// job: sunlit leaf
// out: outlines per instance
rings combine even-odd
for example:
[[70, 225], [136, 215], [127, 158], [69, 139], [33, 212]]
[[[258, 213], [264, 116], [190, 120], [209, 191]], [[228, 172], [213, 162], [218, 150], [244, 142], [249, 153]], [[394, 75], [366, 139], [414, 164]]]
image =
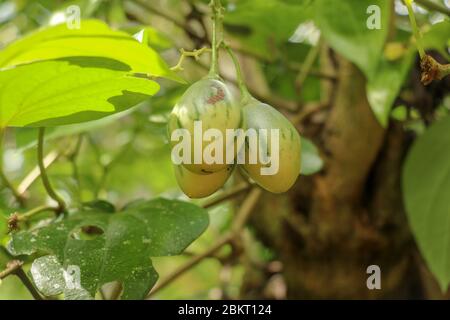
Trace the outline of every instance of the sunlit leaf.
[[125, 72], [103, 68], [81, 67], [80, 59], [84, 63], [89, 58], [77, 59], [78, 60], [41, 62], [21, 66], [0, 72], [0, 127], [13, 126], [43, 126], [69, 124], [93, 120], [125, 110], [148, 98], [159, 90], [159, 86], [155, 81], [133, 76]]
[[154, 50], [138, 41], [126, 33], [112, 30], [103, 22], [96, 20], [82, 20], [80, 29], [71, 29], [64, 23], [56, 26], [44, 28], [32, 33], [13, 43], [0, 52], [0, 68], [3, 68], [36, 61], [78, 56], [102, 57], [119, 61], [128, 66], [132, 72], [148, 74], [157, 77], [163, 77], [179, 81], [181, 79], [169, 69], [166, 64]]

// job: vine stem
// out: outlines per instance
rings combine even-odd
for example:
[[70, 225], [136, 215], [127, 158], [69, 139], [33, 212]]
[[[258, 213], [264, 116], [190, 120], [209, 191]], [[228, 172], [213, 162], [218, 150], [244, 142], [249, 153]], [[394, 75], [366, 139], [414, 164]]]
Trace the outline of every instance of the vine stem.
[[426, 54], [422, 43], [422, 39], [421, 34], [416, 21], [412, 4], [414, 0], [404, 0], [405, 3], [408, 10], [408, 13], [410, 21], [416, 42], [417, 48], [421, 59], [424, 59]]
[[53, 188], [51, 184], [47, 174], [43, 156], [44, 151], [43, 148], [45, 132], [45, 128], [41, 127], [43, 128], [39, 128], [38, 139], [38, 151], [37, 149], [38, 157], [38, 164], [42, 181], [47, 193], [51, 198], [57, 202], [58, 206], [58, 212], [64, 212], [66, 209], [66, 205], [64, 201], [56, 192]]
[[38, 293], [36, 289], [29, 279], [25, 273], [22, 268], [23, 264], [23, 261], [17, 260], [13, 260], [9, 262], [8, 262], [7, 266], [5, 270], [0, 272], [0, 280], [1, 280], [11, 275], [16, 275], [21, 281], [28, 290], [35, 300], [43, 300], [42, 296]]
[[262, 193], [261, 189], [254, 186], [242, 204], [235, 218], [230, 231], [226, 234], [218, 239], [214, 245], [204, 252], [192, 258], [169, 275], [158, 284], [153, 289], [147, 296], [147, 299], [151, 298], [155, 294], [178, 278], [180, 276], [195, 266], [204, 259], [213, 255], [225, 245], [233, 242], [234, 237], [238, 235], [244, 227]]
[[242, 97], [241, 98], [244, 105], [252, 98], [251, 94], [249, 92], [248, 87], [247, 87], [243, 78], [242, 71], [240, 64], [236, 56], [233, 51], [227, 44], [223, 43], [222, 42], [222, 46], [226, 49], [232, 60], [235, 67], [237, 78], [239, 88], [241, 92]]
[[186, 51], [182, 48], [180, 51], [181, 55], [179, 60], [177, 64], [169, 69], [173, 71], [180, 71], [184, 70], [182, 65], [186, 57], [193, 57], [197, 62], [199, 58], [203, 53], [212, 51], [210, 48], [204, 47], [203, 48], [192, 51]]
[[25, 221], [32, 217], [33, 216], [39, 213], [47, 211], [55, 211], [59, 208], [56, 208], [52, 206], [43, 205], [30, 210], [24, 213], [19, 215], [18, 219], [20, 220], [18, 221]]
[[221, 30], [222, 19], [221, 12], [222, 8], [221, 5], [220, 0], [211, 0], [210, 6], [212, 10], [212, 44], [211, 65], [209, 73], [209, 76], [216, 77], [219, 73], [219, 63], [218, 58], [219, 60], [218, 43], [222, 42], [219, 40], [219, 30]]
[[300, 68], [300, 71], [295, 81], [295, 85], [299, 94], [304, 84], [314, 65], [314, 64], [318, 57], [322, 45], [322, 41], [320, 38], [316, 45], [311, 48], [308, 53], [304, 62]]
[[17, 202], [22, 206], [26, 205], [25, 204], [25, 199], [24, 197], [18, 190], [9, 180], [6, 175], [3, 169], [3, 155], [4, 141], [5, 129], [0, 128], [0, 180], [5, 187], [9, 189], [12, 193]]
[[[35, 181], [40, 175], [39, 165], [36, 165], [28, 174], [22, 181], [19, 185], [17, 189], [20, 195], [24, 197], [24, 195], [28, 189]], [[50, 165], [51, 165], [58, 159], [60, 155], [59, 153], [55, 151], [51, 151], [45, 156], [44, 160], [44, 164], [47, 169]]]

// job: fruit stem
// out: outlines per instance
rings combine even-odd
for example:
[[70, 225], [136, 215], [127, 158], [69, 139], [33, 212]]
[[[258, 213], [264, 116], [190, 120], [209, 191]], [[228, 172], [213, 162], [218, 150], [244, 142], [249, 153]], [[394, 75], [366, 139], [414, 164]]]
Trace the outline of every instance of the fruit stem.
[[222, 41], [219, 41], [219, 30], [221, 30], [222, 20], [222, 13], [221, 15], [222, 8], [220, 0], [211, 0], [210, 6], [212, 11], [212, 21], [213, 19], [212, 28], [212, 44], [211, 65], [209, 73], [209, 76], [216, 77], [219, 73], [219, 68], [218, 55], [219, 55], [218, 48], [218, 44]]
[[422, 39], [421, 34], [416, 21], [413, 9], [412, 4], [414, 0], [404, 0], [406, 6], [408, 10], [408, 13], [410, 21], [416, 42], [417, 48], [421, 59], [424, 59], [425, 55], [425, 51], [422, 43]]
[[211, 52], [211, 48], [204, 47], [200, 49], [196, 49], [192, 51], [185, 51], [183, 48], [179, 50], [181, 54], [178, 62], [175, 66], [171, 67], [171, 71], [183, 71], [183, 64], [186, 57], [192, 57], [197, 61], [198, 61], [200, 56], [205, 52]]
[[251, 94], [250, 94], [242, 76], [242, 72], [240, 64], [237, 58], [230, 47], [226, 44], [222, 42], [222, 46], [226, 49], [232, 60], [235, 66], [237, 77], [238, 85], [241, 92], [242, 98], [242, 100], [244, 104], [250, 100], [251, 98]]

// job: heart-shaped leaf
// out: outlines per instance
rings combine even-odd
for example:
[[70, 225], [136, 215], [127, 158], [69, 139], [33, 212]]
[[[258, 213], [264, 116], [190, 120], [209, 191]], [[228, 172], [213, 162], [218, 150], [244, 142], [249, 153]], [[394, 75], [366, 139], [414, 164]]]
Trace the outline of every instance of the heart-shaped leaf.
[[93, 64], [98, 65], [100, 60], [116, 69], [121, 68], [113, 61], [94, 58], [96, 62], [92, 62], [92, 58], [78, 58], [68, 60], [39, 62], [20, 66], [0, 72], [0, 128], [8, 126], [45, 126], [69, 124], [92, 120], [125, 110], [147, 99], [159, 90], [159, 85], [153, 81], [131, 75], [124, 71], [90, 66]]
[[0, 52], [0, 68], [8, 67], [38, 61], [78, 56], [101, 57], [119, 61], [128, 66], [132, 72], [143, 73], [157, 77], [163, 77], [178, 81], [182, 81], [176, 74], [171, 71], [156, 51], [141, 43], [126, 33], [112, 30], [103, 22], [96, 20], [82, 20], [79, 29], [73, 29], [64, 23], [56, 26], [47, 27], [30, 34], [13, 43]]
[[437, 278], [443, 291], [447, 291], [450, 280], [450, 203], [449, 199], [450, 189], [450, 117], [448, 116], [431, 127], [418, 139], [409, 154], [403, 172], [403, 196], [410, 224], [418, 245], [430, 269]]
[[121, 282], [123, 287], [122, 299], [143, 299], [157, 280], [157, 274], [153, 267], [150, 257], [174, 255], [180, 254], [189, 244], [202, 234], [208, 224], [208, 215], [205, 210], [192, 204], [175, 200], [157, 199], [129, 206], [125, 211], [118, 213], [107, 213], [95, 211], [88, 211], [71, 214], [68, 218], [34, 230], [20, 232], [13, 235], [8, 247], [13, 255], [31, 254], [38, 250], [50, 254], [34, 261], [31, 270], [31, 274], [35, 283], [44, 295], [53, 295], [64, 293], [66, 299], [84, 299], [94, 297], [95, 293], [103, 284], [115, 281]]

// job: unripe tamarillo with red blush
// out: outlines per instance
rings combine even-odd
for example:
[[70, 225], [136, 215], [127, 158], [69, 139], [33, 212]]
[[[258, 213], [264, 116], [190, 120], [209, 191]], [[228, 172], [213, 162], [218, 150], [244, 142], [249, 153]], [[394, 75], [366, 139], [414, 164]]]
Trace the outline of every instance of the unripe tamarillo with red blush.
[[[280, 193], [285, 192], [290, 189], [295, 182], [300, 173], [301, 167], [301, 139], [298, 132], [288, 119], [275, 109], [269, 105], [252, 98], [243, 108], [243, 126], [245, 130], [251, 129], [255, 129], [258, 135], [258, 139], [265, 146], [265, 150], [258, 146], [258, 153], [260, 153], [260, 149], [267, 152], [266, 156], [271, 162], [278, 160], [278, 168], [274, 174], [264, 175], [262, 169], [269, 166], [268, 164], [261, 161], [261, 157], [258, 155], [258, 160], [255, 164], [250, 164], [248, 152], [257, 152], [248, 147], [248, 142], [245, 143], [246, 159], [245, 163], [241, 167], [245, 173], [263, 188], [273, 193]], [[270, 133], [272, 129], [278, 129], [278, 144], [272, 141], [273, 137]], [[266, 129], [269, 134], [262, 136], [261, 134], [261, 129]], [[274, 166], [272, 162], [271, 166]]]
[[211, 195], [221, 188], [226, 182], [231, 175], [233, 171], [234, 165], [230, 165], [225, 169], [214, 173], [208, 174], [196, 174], [188, 170], [182, 165], [174, 165], [175, 176], [178, 183], [181, 189], [188, 197], [193, 198], [203, 198]]
[[[198, 137], [198, 131], [193, 130], [201, 128], [202, 133], [210, 129], [215, 129], [222, 137], [226, 137], [226, 129], [235, 129], [239, 127], [241, 122], [241, 109], [239, 104], [225, 83], [215, 77], [207, 77], [191, 85], [183, 95], [174, 108], [169, 118], [168, 125], [169, 135], [173, 149], [182, 139], [174, 140], [173, 133], [178, 129], [186, 129], [190, 136], [190, 155], [186, 156], [191, 160], [182, 164], [186, 169], [198, 174], [208, 174], [218, 172], [226, 169], [228, 165], [225, 160], [218, 163], [211, 163], [210, 158], [205, 158], [205, 154], [211, 154], [214, 156], [215, 150], [210, 146], [215, 142], [220, 142], [220, 148], [217, 149], [222, 151], [224, 160], [227, 147], [225, 141], [218, 141], [219, 138], [213, 137], [208, 141], [204, 141], [203, 137]], [[195, 148], [195, 143], [199, 143], [201, 147]], [[202, 121], [200, 127], [198, 121]]]

